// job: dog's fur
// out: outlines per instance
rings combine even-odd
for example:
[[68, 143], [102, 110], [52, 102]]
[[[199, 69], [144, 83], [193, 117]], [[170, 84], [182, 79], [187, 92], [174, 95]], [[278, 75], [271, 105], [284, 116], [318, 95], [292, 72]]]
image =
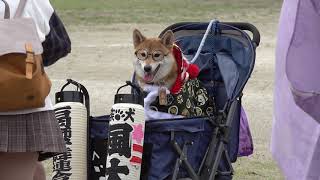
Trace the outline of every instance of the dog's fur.
[[[185, 117], [200, 116], [212, 116], [216, 110], [213, 102], [210, 98], [205, 88], [201, 86], [201, 82], [197, 79], [195, 73], [189, 74], [192, 78], [185, 81], [183, 80], [181, 85], [181, 89], [177, 92], [167, 93], [167, 104], [160, 104], [160, 97], [154, 98], [152, 100], [151, 95], [159, 95], [160, 91], [159, 89], [155, 92], [148, 92], [147, 88], [154, 85], [159, 88], [165, 86], [169, 92], [172, 90], [172, 87], [176, 86], [179, 78], [182, 77], [178, 68], [182, 68], [177, 63], [177, 56], [174, 55], [174, 35], [172, 31], [168, 31], [160, 38], [147, 38], [141, 34], [139, 30], [134, 30], [133, 35], [133, 40], [135, 51], [146, 50], [150, 54], [155, 51], [161, 51], [166, 55], [162, 61], [155, 61], [149, 54], [146, 60], [140, 60], [136, 57], [134, 60], [134, 67], [136, 75], [136, 79], [141, 89], [149, 93], [145, 100], [145, 105], [147, 117], [151, 119], [153, 118], [157, 119], [168, 116], [160, 113], [164, 113]], [[144, 70], [145, 65], [151, 67], [150, 73]], [[191, 65], [188, 65], [189, 69], [188, 73], [192, 73]], [[198, 67], [195, 68], [196, 65], [192, 65], [194, 71], [198, 71]], [[148, 99], [154, 102], [146, 102]], [[147, 109], [152, 109], [152, 111], [148, 111]]]
[[[163, 83], [163, 85], [169, 89], [173, 86], [177, 77], [177, 65], [172, 51], [174, 43], [174, 35], [172, 31], [168, 31], [163, 35], [161, 39], [159, 38], [147, 38], [141, 34], [140, 30], [135, 29], [133, 32], [133, 42], [135, 50], [146, 49], [150, 54], [154, 51], [161, 51], [165, 54], [168, 54], [162, 61], [158, 62], [153, 60], [150, 55], [146, 60], [142, 61], [137, 58], [134, 59], [134, 67], [139, 85], [142, 89], [146, 83], [158, 84]], [[153, 80], [147, 83], [144, 79], [146, 72], [144, 71], [144, 67], [149, 64], [152, 68], [151, 72], [153, 76]], [[158, 70], [155, 69], [160, 65]]]

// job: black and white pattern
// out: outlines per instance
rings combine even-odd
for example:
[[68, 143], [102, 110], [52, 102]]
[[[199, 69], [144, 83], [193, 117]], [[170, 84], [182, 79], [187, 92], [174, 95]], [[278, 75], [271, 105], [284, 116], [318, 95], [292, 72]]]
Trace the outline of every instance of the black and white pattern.
[[67, 148], [66, 152], [53, 158], [53, 167], [52, 180], [77, 179], [81, 179], [87, 176], [88, 169], [87, 146], [87, 110], [84, 104], [73, 102], [60, 102], [55, 105], [55, 112], [56, 118], [61, 130]]
[[44, 66], [48, 66], [53, 64], [61, 58], [66, 56], [67, 54], [71, 52], [71, 42], [66, 30], [62, 22], [55, 12], [54, 11], [49, 21], [50, 31], [45, 38], [45, 41], [42, 43], [44, 51], [43, 50], [43, 54]]
[[155, 111], [165, 112], [174, 115], [181, 115], [185, 117], [209, 116], [214, 116], [216, 112], [216, 107], [214, 103], [214, 99], [208, 95], [206, 88], [202, 87], [200, 80], [194, 79], [195, 80], [190, 80], [185, 83], [181, 91], [177, 94], [167, 94], [167, 105], [159, 105], [159, 98], [157, 98], [155, 102], [151, 103], [150, 108]]
[[[52, 180], [66, 179], [70, 178], [72, 174], [71, 172], [72, 168], [71, 165], [72, 153], [72, 149], [69, 147], [67, 147], [67, 152], [64, 153], [60, 155], [56, 156], [53, 157], [53, 175]], [[70, 115], [71, 113], [71, 109], [70, 105], [65, 107], [55, 109], [56, 117], [63, 134], [64, 139], [66, 144], [68, 145], [72, 145], [71, 138], [72, 134], [71, 127], [71, 119]]]
[[144, 137], [145, 119], [144, 108], [142, 105], [127, 103], [115, 103], [112, 107], [108, 132], [108, 143], [106, 165], [106, 180], [136, 179], [140, 179], [141, 168], [143, 148]]

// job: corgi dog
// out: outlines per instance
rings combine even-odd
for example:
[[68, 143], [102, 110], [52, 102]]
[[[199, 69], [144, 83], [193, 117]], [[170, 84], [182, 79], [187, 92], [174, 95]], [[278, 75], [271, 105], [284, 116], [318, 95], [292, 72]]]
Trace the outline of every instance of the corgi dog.
[[[187, 116], [204, 115], [208, 112], [212, 113], [214, 109], [208, 110], [204, 110], [203, 107], [208, 106], [208, 102], [203, 102], [204, 99], [209, 100], [206, 89], [202, 88], [200, 81], [196, 79], [199, 73], [199, 69], [197, 65], [188, 63], [188, 62], [184, 57], [179, 47], [174, 43], [175, 39], [173, 32], [169, 30], [160, 38], [146, 38], [139, 30], [135, 29], [133, 32], [133, 41], [135, 58], [133, 62], [136, 80], [143, 91], [149, 86], [157, 86], [159, 93], [155, 102], [150, 104], [152, 110], [168, 113], [175, 115]], [[164, 89], [163, 93], [160, 92]]]

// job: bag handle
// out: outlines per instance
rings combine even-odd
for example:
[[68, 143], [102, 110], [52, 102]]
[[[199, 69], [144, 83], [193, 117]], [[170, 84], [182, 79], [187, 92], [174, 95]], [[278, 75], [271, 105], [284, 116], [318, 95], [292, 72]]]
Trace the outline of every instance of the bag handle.
[[81, 92], [81, 94], [82, 92], [85, 98], [85, 103], [84, 103], [87, 109], [87, 115], [89, 119], [90, 115], [90, 101], [89, 94], [86, 88], [81, 84], [71, 79], [67, 79], [67, 83], [61, 88], [60, 92], [63, 92], [65, 88], [71, 84], [77, 87], [77, 91]]
[[[139, 87], [131, 82], [132, 81], [126, 81], [126, 84], [122, 86], [118, 89], [114, 99], [114, 102], [115, 104], [120, 103], [129, 103], [138, 104], [144, 106], [144, 97], [140, 88], [141, 87]], [[119, 94], [120, 90], [125, 87], [128, 87], [126, 86], [131, 86], [132, 89], [130, 94]], [[135, 94], [133, 90], [137, 91], [136, 92]]]
[[141, 90], [138, 86], [134, 84], [130, 81], [126, 81], [126, 84], [118, 88], [117, 92], [115, 93], [118, 95], [121, 89], [125, 87], [130, 86], [134, 89], [135, 89], [139, 96], [142, 94]]
[[4, 19], [9, 19], [10, 17], [10, 11], [8, 3], [4, 0], [1, 1], [3, 2], [5, 6]]
[[[27, 0], [20, 0], [19, 4], [14, 17], [15, 18], [21, 17], [26, 5]], [[10, 19], [10, 9], [8, 3], [7, 4], [6, 0], [2, 0], [3, 4], [4, 2], [5, 8], [4, 19]]]
[[21, 17], [26, 5], [27, 0], [20, 0], [18, 7], [15, 14], [14, 18], [17, 18]]

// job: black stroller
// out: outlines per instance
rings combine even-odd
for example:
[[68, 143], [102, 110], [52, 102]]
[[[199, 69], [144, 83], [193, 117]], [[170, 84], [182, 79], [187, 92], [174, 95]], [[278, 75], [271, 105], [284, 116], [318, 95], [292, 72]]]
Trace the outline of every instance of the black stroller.
[[[220, 113], [214, 118], [206, 117], [147, 121], [145, 139], [141, 178], [150, 180], [179, 179], [208, 180], [218, 179], [221, 180], [232, 179], [233, 169], [231, 164], [237, 160], [239, 141], [239, 134], [240, 114], [242, 91], [250, 76], [254, 67], [255, 59], [255, 50], [258, 46], [260, 41], [260, 35], [258, 30], [253, 25], [246, 23], [221, 23], [217, 21], [205, 22], [207, 23], [195, 22], [189, 22], [173, 24], [164, 30], [160, 35], [161, 36], [168, 30], [172, 30], [176, 38], [176, 43], [182, 50], [185, 57], [200, 67], [200, 72], [199, 79], [206, 87], [210, 95], [215, 97], [216, 103]], [[92, 118], [93, 122], [104, 121], [108, 121], [108, 116]], [[244, 31], [248, 31], [252, 33], [252, 39], [248, 34]], [[95, 131], [94, 126], [91, 126], [91, 133]], [[96, 137], [93, 133], [90, 138]]]

